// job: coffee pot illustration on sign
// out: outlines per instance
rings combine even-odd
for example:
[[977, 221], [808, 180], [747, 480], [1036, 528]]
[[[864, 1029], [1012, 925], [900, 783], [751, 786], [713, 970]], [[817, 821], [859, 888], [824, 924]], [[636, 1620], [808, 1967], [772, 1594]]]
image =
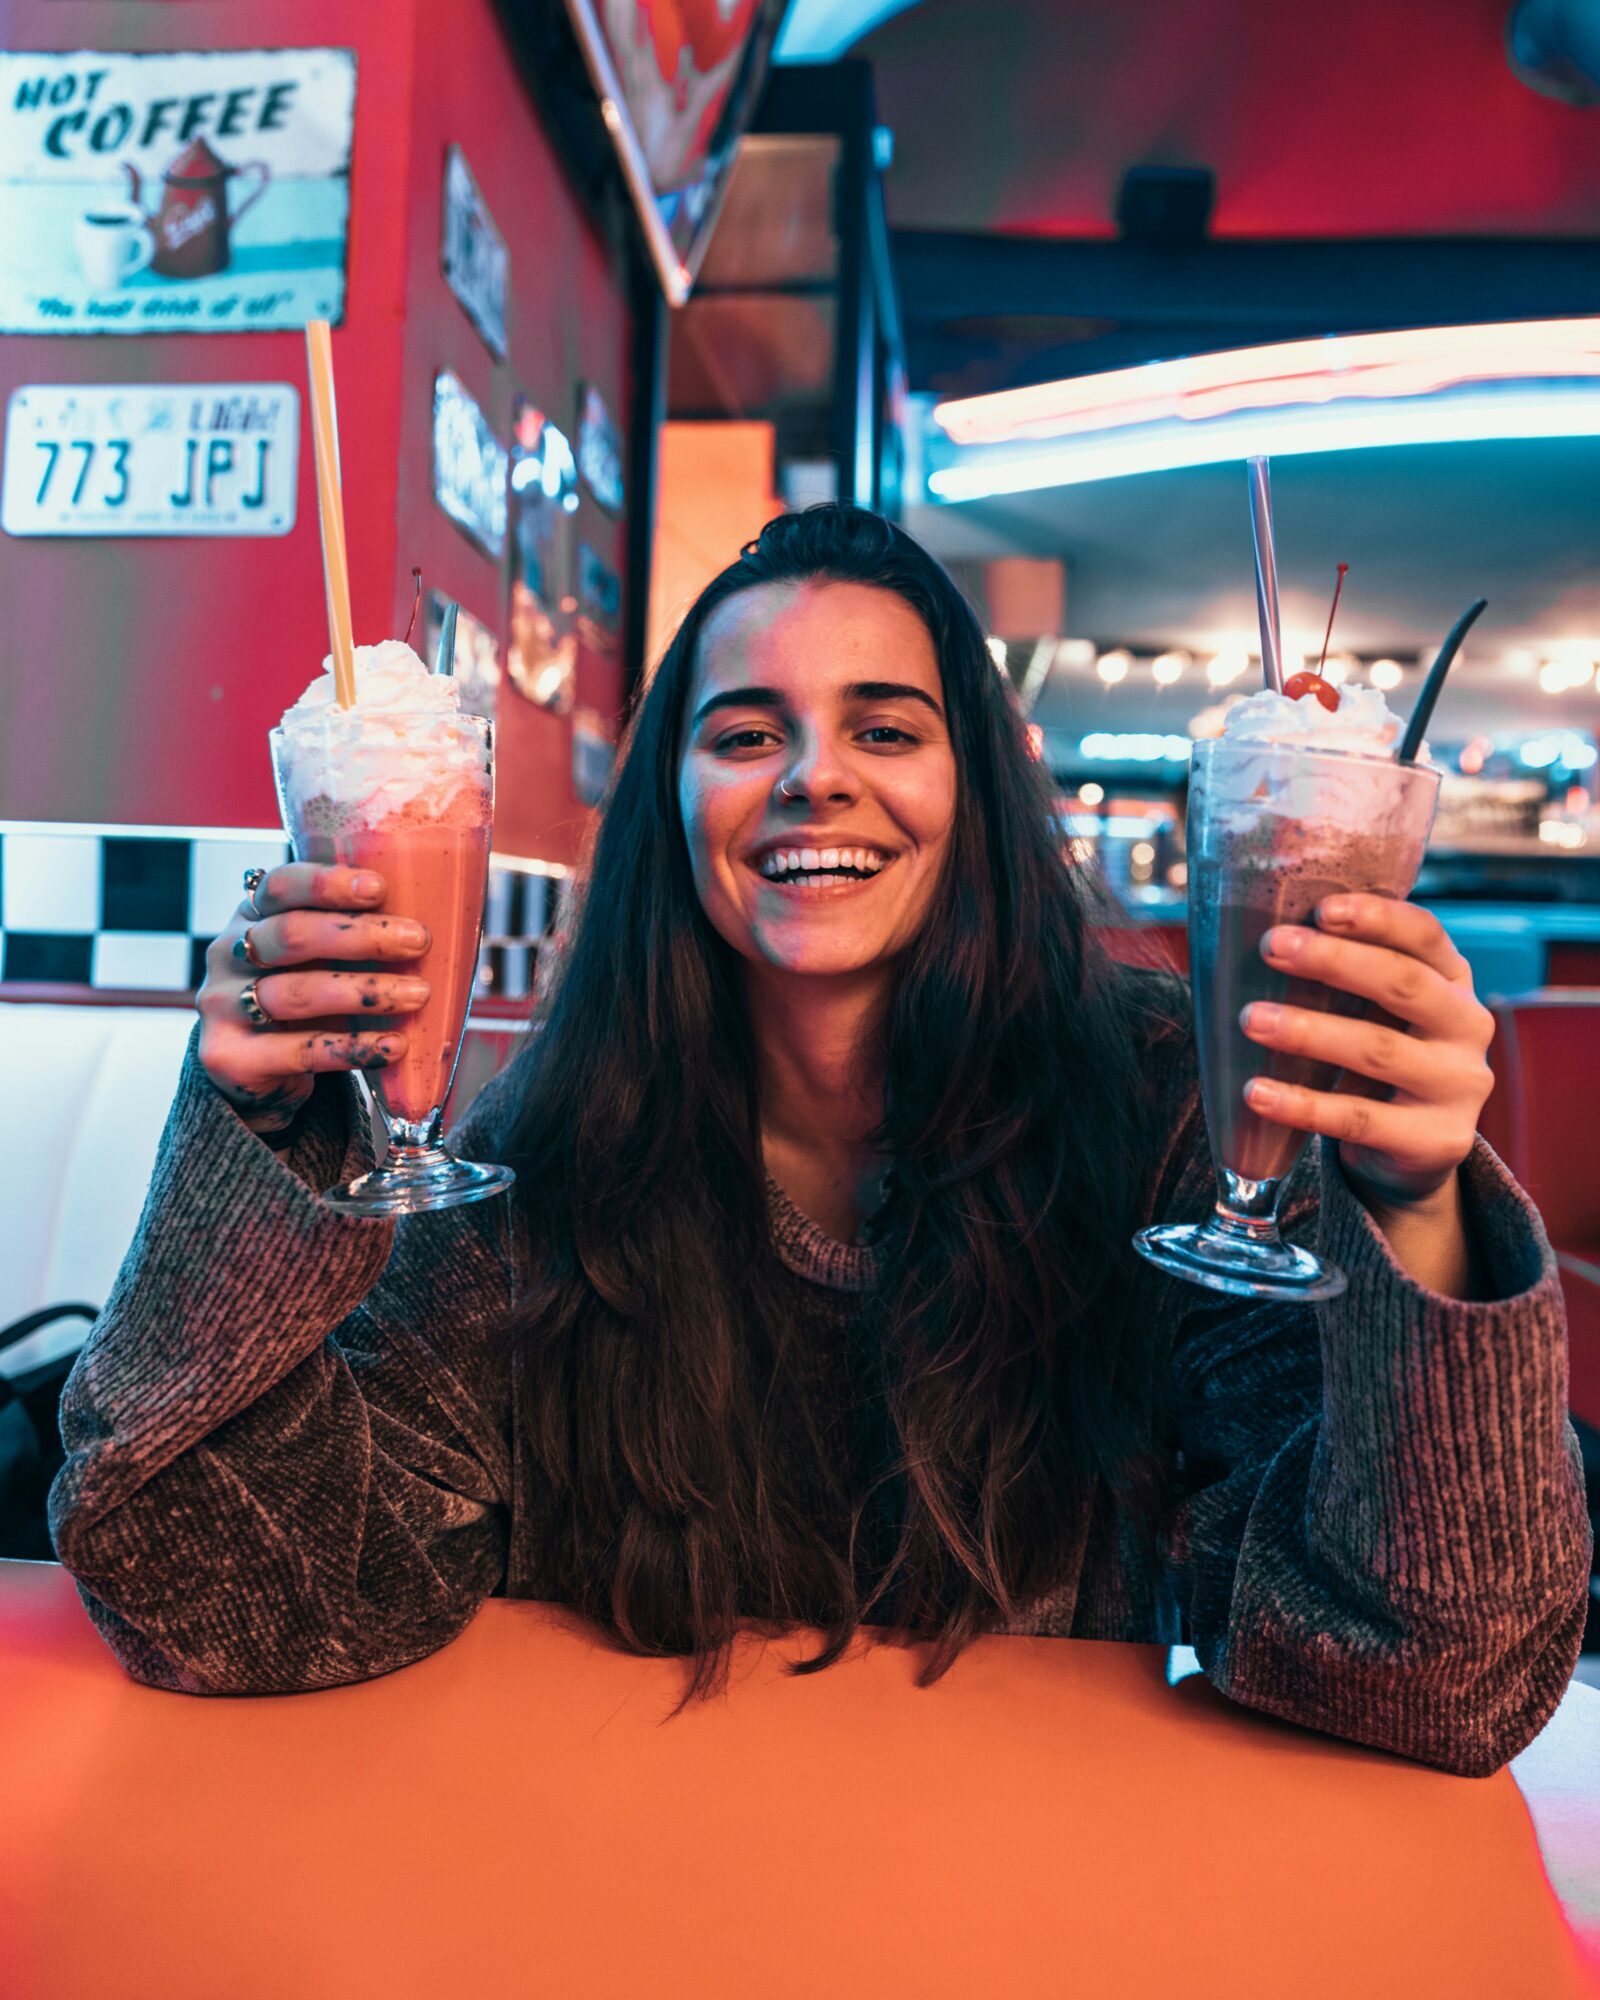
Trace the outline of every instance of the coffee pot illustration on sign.
[[[220, 159], [202, 137], [196, 139], [170, 164], [163, 178], [159, 208], [145, 216], [156, 246], [150, 268], [170, 278], [193, 279], [225, 271], [230, 261], [230, 230], [259, 199], [270, 179], [270, 169], [259, 160], [236, 169]], [[254, 187], [230, 216], [227, 195], [227, 179], [240, 173], [259, 176]], [[136, 166], [123, 162], [132, 202], [143, 209], [142, 182]]]

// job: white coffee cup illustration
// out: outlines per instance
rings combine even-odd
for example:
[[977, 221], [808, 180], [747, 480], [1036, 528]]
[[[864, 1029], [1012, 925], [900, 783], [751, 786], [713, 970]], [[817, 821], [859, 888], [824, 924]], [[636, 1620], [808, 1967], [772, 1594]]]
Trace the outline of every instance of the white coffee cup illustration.
[[111, 290], [151, 262], [155, 247], [146, 219], [137, 207], [113, 201], [94, 206], [80, 217], [74, 228], [74, 242], [80, 266], [89, 285], [96, 290]]

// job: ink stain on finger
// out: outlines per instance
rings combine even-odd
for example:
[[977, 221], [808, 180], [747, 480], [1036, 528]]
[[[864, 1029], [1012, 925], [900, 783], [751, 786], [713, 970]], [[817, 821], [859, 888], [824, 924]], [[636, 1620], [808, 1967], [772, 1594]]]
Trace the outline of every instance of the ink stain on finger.
[[378, 1004], [378, 996], [374, 993], [362, 993], [361, 1004], [364, 1009], [375, 1009]]

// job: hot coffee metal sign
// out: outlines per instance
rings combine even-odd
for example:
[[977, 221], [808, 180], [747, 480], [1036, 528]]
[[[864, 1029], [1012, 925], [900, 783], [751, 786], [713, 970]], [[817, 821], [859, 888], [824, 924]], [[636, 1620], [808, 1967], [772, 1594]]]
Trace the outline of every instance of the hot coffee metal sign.
[[32, 385], [14, 391], [7, 408], [0, 524], [12, 536], [269, 536], [286, 534], [294, 526], [300, 397], [292, 384], [258, 382], [169, 385]]
[[181, 53], [0, 53], [0, 332], [125, 333], [294, 328], [317, 316], [337, 322], [343, 315], [356, 57], [351, 50], [315, 48]]

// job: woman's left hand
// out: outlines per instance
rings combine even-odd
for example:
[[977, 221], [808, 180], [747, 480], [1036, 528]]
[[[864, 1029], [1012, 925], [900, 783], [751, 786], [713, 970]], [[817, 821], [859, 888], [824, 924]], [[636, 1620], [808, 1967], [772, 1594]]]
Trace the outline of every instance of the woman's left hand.
[[1242, 1010], [1241, 1023], [1251, 1041], [1334, 1066], [1388, 1088], [1388, 1099], [1321, 1092], [1258, 1078], [1246, 1086], [1246, 1101], [1264, 1119], [1339, 1140], [1341, 1165], [1367, 1204], [1403, 1208], [1424, 1202], [1448, 1185], [1473, 1146], [1479, 1115], [1494, 1083], [1486, 1058], [1494, 1031], [1493, 1017], [1474, 994], [1470, 969], [1434, 915], [1413, 903], [1354, 892], [1329, 898], [1317, 908], [1318, 929], [1279, 925], [1263, 938], [1262, 953], [1269, 965], [1297, 979], [1313, 980], [1374, 1001], [1405, 1028], [1261, 1002]]

